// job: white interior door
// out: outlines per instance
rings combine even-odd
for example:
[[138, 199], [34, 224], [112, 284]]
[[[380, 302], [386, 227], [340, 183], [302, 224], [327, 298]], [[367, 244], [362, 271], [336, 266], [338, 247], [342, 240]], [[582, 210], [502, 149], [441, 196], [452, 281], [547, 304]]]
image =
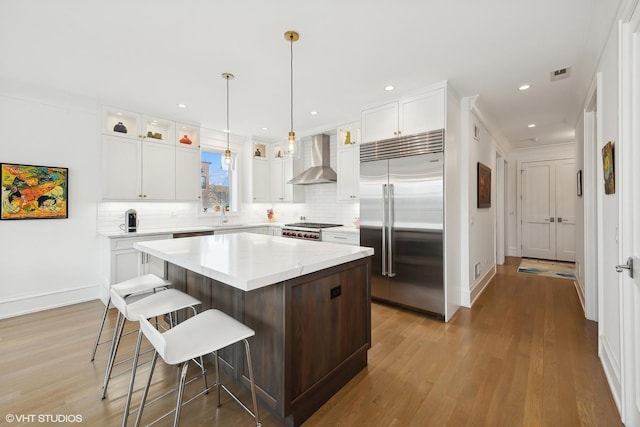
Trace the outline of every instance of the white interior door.
[[522, 201], [522, 256], [545, 259], [555, 259], [555, 203], [554, 185], [555, 179], [555, 169], [552, 162], [544, 161], [542, 162], [532, 162], [523, 164], [522, 175], [522, 189], [521, 193]]
[[575, 262], [575, 229], [576, 225], [575, 208], [575, 160], [571, 159], [523, 163], [521, 192], [522, 200], [522, 256], [542, 259], [568, 261]]
[[576, 184], [575, 159], [557, 161], [555, 165], [555, 208], [556, 220], [555, 224], [556, 234], [556, 259], [560, 261], [567, 261], [574, 262], [576, 257]]
[[622, 275], [621, 285], [622, 303], [621, 318], [623, 362], [622, 367], [622, 415], [625, 426], [640, 426], [640, 202], [639, 198], [640, 186], [640, 96], [640, 12], [636, 9], [631, 21], [623, 26], [621, 37], [622, 67], [621, 112], [622, 136], [620, 142], [620, 204], [621, 214], [620, 234], [621, 238], [620, 265], [616, 268]]

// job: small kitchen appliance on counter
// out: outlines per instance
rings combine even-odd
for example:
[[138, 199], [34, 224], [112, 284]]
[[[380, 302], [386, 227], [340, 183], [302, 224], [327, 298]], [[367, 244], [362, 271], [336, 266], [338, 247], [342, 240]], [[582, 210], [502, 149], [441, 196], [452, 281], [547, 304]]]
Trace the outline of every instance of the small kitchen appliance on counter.
[[330, 224], [320, 223], [303, 222], [297, 223], [285, 224], [282, 230], [282, 237], [321, 241], [321, 230], [324, 228], [339, 227], [343, 225], [339, 224]]
[[125, 212], [125, 224], [121, 225], [120, 227], [123, 231], [128, 232], [136, 232], [137, 230], [138, 223], [136, 210], [130, 209]]

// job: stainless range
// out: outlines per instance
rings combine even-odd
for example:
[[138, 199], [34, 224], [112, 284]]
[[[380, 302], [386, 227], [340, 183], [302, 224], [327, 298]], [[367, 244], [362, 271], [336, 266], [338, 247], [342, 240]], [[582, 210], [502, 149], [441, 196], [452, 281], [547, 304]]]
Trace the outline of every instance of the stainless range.
[[321, 241], [321, 230], [325, 228], [338, 227], [343, 226], [340, 224], [333, 224], [319, 223], [304, 222], [300, 223], [285, 224], [282, 230], [282, 235], [283, 237], [307, 240], [312, 240]]

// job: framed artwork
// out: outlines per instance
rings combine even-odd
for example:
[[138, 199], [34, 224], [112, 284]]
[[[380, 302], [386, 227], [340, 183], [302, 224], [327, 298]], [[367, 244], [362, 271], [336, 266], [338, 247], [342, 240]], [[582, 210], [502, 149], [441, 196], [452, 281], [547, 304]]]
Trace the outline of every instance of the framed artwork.
[[582, 197], [582, 170], [579, 170], [577, 173], [577, 195], [578, 197]]
[[613, 142], [609, 141], [602, 149], [603, 162], [604, 180], [605, 194], [615, 194], [614, 164], [614, 151]]
[[53, 219], [68, 218], [68, 169], [61, 167], [40, 166], [17, 164], [0, 163], [0, 169], [2, 188], [0, 215], [0, 220], [33, 219]]
[[478, 161], [477, 168], [477, 208], [491, 208], [491, 169], [487, 166], [479, 162]]

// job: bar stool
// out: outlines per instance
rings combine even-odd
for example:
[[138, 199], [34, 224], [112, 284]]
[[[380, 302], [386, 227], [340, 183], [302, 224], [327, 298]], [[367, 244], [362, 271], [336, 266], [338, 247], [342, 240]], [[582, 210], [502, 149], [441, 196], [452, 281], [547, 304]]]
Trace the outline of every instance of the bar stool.
[[[159, 354], [166, 363], [172, 365], [182, 364], [181, 375], [178, 387], [173, 427], [178, 427], [183, 397], [186, 375], [190, 360], [213, 352], [215, 359], [216, 381], [217, 394], [217, 406], [220, 407], [220, 388], [224, 389], [233, 399], [255, 419], [257, 427], [262, 426], [259, 416], [249, 344], [247, 338], [255, 335], [254, 331], [235, 319], [216, 309], [210, 309], [188, 319], [163, 333], [152, 326], [144, 317], [140, 316], [140, 330], [150, 342], [155, 350], [147, 382], [142, 397], [136, 420], [135, 427], [139, 426], [152, 378], [156, 362]], [[220, 383], [218, 355], [219, 350], [240, 341], [244, 342], [247, 360], [253, 405], [253, 412], [224, 385]], [[200, 395], [209, 391], [208, 387], [187, 402]], [[132, 391], [130, 386], [129, 399]]]
[[101, 396], [103, 400], [106, 395], [108, 385], [126, 321], [138, 321], [141, 316], [146, 319], [169, 314], [171, 327], [175, 321], [171, 313], [188, 308], [192, 309], [194, 317], [197, 313], [195, 306], [201, 304], [201, 301], [185, 293], [175, 289], [168, 289], [163, 291], [152, 294], [134, 302], [128, 303], [126, 299], [120, 296], [116, 290], [110, 290], [112, 304], [119, 310], [121, 320], [119, 324], [117, 323], [115, 328], [108, 362], [106, 367]]
[[[171, 286], [170, 282], [153, 274], [144, 275], [120, 282], [111, 286], [111, 290], [115, 290], [121, 297], [126, 299], [135, 295], [154, 291], [167, 288]], [[99, 342], [101, 337], [111, 301], [111, 292], [109, 298], [105, 307], [94, 346], [92, 352], [90, 361], [94, 361], [96, 352], [99, 345], [110, 341]], [[118, 312], [117, 325], [119, 322], [119, 318], [120, 312]]]

